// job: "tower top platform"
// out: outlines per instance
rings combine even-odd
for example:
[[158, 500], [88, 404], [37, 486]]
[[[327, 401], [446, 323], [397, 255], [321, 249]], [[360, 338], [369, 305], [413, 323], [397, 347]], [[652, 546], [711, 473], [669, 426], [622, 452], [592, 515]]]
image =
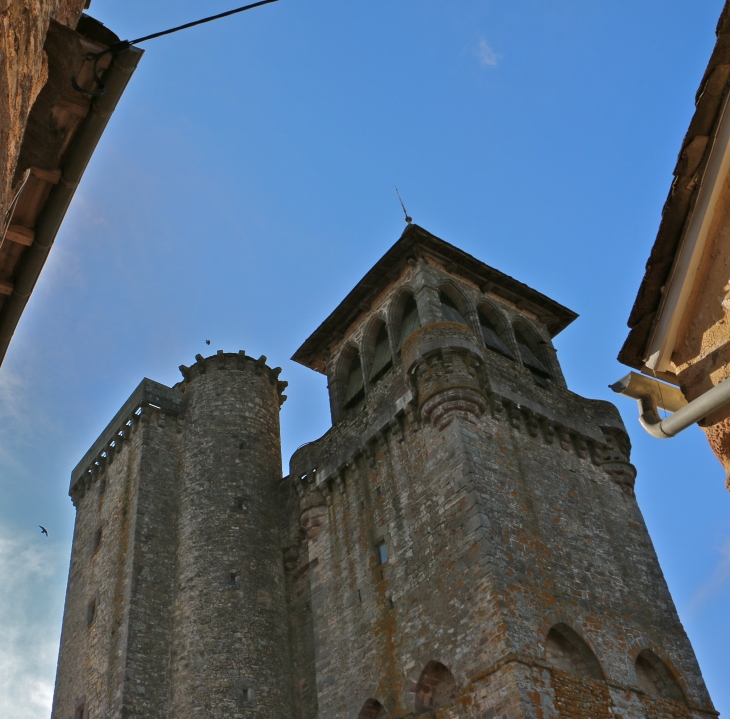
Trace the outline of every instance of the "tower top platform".
[[293, 355], [293, 360], [318, 372], [325, 372], [326, 349], [336, 337], [343, 334], [370, 305], [374, 299], [399, 277], [404, 266], [410, 261], [421, 258], [433, 261], [445, 267], [450, 272], [463, 277], [484, 291], [492, 293], [534, 314], [547, 328], [553, 338], [578, 317], [576, 313], [517, 280], [489, 266], [472, 256], [415, 224], [409, 224], [398, 240], [367, 273], [345, 298]]

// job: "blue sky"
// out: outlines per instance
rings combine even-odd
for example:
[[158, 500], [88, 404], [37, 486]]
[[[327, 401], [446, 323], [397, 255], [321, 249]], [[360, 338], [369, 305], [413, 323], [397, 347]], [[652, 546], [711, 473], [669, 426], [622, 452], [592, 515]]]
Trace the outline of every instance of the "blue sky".
[[[321, 435], [329, 425], [325, 379], [287, 359], [399, 235], [404, 223], [394, 188], [397, 184], [416, 223], [577, 311], [581, 317], [555, 340], [569, 386], [582, 395], [616, 401], [633, 438], [638, 497], [669, 585], [718, 710], [729, 713], [730, 503], [722, 470], [697, 427], [668, 442], [653, 440], [638, 427], [635, 403], [613, 396], [606, 386], [628, 371], [615, 361], [672, 178], [671, 173], [711, 49], [722, 0], [371, 0], [367, 3], [282, 0], [276, 4], [146, 44], [147, 51], [87, 171], [0, 372], [0, 704], [0, 717], [35, 719], [49, 714], [74, 514], [66, 489], [71, 470], [143, 376], [172, 385], [197, 353], [220, 349], [266, 355], [290, 385], [281, 417], [285, 460], [298, 445]], [[161, 2], [94, 0], [89, 12], [125, 38], [133, 38], [235, 6], [222, 0]], [[49, 527], [49, 540], [36, 530], [39, 523]]]

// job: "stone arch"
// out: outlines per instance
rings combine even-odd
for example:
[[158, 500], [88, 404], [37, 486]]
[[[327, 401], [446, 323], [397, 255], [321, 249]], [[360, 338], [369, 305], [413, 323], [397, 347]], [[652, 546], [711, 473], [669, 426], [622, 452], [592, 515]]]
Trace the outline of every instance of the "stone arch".
[[677, 678], [673, 675], [666, 663], [654, 652], [650, 649], [645, 649], [638, 653], [635, 663], [635, 671], [638, 687], [648, 695], [666, 699], [686, 703], [686, 698]]
[[561, 623], [553, 626], [548, 632], [545, 644], [545, 654], [547, 662], [556, 669], [599, 680], [604, 679], [604, 675], [596, 656], [588, 645], [579, 634], [566, 624]]
[[370, 319], [363, 334], [362, 349], [365, 371], [369, 388], [393, 365], [392, 354], [392, 345], [389, 328], [385, 318], [380, 314]]
[[439, 661], [430, 660], [422, 672], [416, 687], [415, 704], [415, 710], [417, 714], [422, 714], [450, 704], [455, 700], [457, 692], [456, 680], [450, 670]]
[[393, 336], [394, 346], [398, 355], [406, 338], [422, 324], [418, 308], [413, 290], [409, 287], [404, 287], [398, 294], [391, 305], [390, 312], [390, 326]]
[[358, 715], [358, 719], [387, 719], [387, 712], [380, 702], [371, 698], [366, 701], [363, 706]]
[[500, 309], [491, 301], [482, 298], [477, 305], [477, 313], [480, 326], [480, 339], [487, 348], [503, 355], [514, 361], [517, 355], [514, 336], [511, 325]]
[[522, 364], [527, 369], [540, 381], [554, 381], [551, 363], [544, 349], [545, 342], [539, 335], [528, 323], [521, 319], [513, 321], [513, 331]]

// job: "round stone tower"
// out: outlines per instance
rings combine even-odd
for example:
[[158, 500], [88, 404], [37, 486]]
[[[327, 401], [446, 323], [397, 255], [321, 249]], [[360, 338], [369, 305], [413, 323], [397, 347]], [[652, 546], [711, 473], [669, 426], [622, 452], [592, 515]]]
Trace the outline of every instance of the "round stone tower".
[[278, 381], [279, 369], [271, 370], [261, 359], [220, 352], [206, 359], [199, 355], [193, 368], [181, 367], [185, 380], [175, 388], [184, 392], [185, 411], [180, 444], [180, 470], [176, 594], [172, 657], [172, 715], [179, 719], [249, 714], [265, 719], [291, 716], [291, 683], [282, 552], [279, 533], [278, 486], [281, 476], [279, 409], [285, 384]]

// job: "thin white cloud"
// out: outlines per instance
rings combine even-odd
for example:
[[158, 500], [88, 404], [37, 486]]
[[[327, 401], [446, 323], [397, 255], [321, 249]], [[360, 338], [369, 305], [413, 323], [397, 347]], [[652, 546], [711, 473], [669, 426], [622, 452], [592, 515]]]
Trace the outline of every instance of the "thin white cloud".
[[496, 67], [502, 57], [502, 56], [495, 52], [488, 43], [485, 38], [481, 38], [477, 48], [474, 52], [474, 54], [477, 58], [482, 66], [491, 67]]
[[730, 581], [730, 538], [728, 538], [719, 550], [721, 556], [719, 561], [715, 568], [708, 578], [697, 590], [690, 600], [687, 606], [687, 612], [689, 616], [697, 616], [710, 601], [724, 590], [726, 586]]
[[16, 719], [39, 719], [50, 715], [60, 622], [57, 569], [60, 563], [55, 546], [42, 537], [36, 538], [34, 534], [26, 534], [17, 539], [9, 536], [7, 529], [0, 527], [0, 645], [0, 717], [12, 717]]

